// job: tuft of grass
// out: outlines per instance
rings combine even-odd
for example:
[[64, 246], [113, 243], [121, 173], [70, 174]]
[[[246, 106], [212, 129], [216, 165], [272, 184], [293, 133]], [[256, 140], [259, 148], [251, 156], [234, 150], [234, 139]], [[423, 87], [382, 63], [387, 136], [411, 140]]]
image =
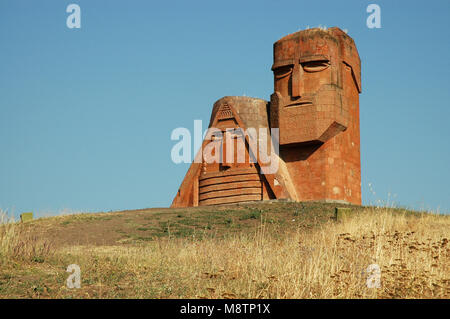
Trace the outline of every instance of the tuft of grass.
[[1, 258], [0, 263], [5, 263], [10, 260], [21, 261], [28, 261], [42, 263], [50, 256], [54, 253], [54, 250], [51, 243], [47, 240], [41, 240], [35, 235], [31, 233], [20, 223], [16, 223], [13, 218], [9, 217], [5, 211], [0, 210], [0, 256]]
[[240, 220], [256, 219], [260, 219], [262, 214], [263, 214], [263, 211], [259, 209], [256, 209], [252, 211], [251, 212], [244, 215], [240, 217]]

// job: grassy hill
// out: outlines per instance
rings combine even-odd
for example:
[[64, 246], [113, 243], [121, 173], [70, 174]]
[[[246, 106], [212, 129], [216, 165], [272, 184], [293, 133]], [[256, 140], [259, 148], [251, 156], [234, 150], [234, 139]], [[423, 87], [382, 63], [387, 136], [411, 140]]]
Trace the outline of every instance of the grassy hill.
[[[44, 218], [24, 223], [11, 223], [0, 226], [0, 297], [7, 298], [450, 298], [450, 251], [448, 240], [450, 217], [395, 209], [353, 206], [354, 216], [338, 222], [333, 215], [335, 207], [352, 207], [338, 204], [279, 202], [266, 202], [183, 209], [160, 208], [91, 214], [81, 214]], [[81, 270], [81, 289], [70, 289], [66, 287], [67, 265], [78, 264]], [[375, 263], [381, 271], [380, 288], [367, 288], [367, 280], [375, 275], [366, 269]]]

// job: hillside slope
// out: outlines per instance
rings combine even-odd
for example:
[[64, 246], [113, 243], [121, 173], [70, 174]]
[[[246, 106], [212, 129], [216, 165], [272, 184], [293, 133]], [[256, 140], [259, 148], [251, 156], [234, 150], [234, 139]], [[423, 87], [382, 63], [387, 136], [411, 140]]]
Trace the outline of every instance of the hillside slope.
[[[102, 213], [87, 213], [37, 219], [24, 225], [24, 230], [43, 240], [46, 240], [54, 246], [81, 245], [102, 245], [135, 244], [162, 238], [190, 238], [221, 237], [233, 234], [250, 232], [263, 222], [281, 228], [285, 231], [299, 228], [308, 229], [321, 224], [334, 218], [336, 204], [316, 203], [275, 202], [235, 204], [229, 205], [171, 209], [172, 208], [155, 208], [138, 210]], [[341, 207], [353, 207], [348, 205], [337, 205]]]
[[[355, 216], [337, 222], [334, 217], [334, 204], [277, 202], [260, 203], [179, 209], [152, 209], [92, 214], [82, 214], [39, 219], [32, 222], [0, 225], [0, 297], [7, 298], [450, 298], [450, 249], [448, 243], [450, 217], [411, 212], [399, 209], [353, 207]], [[81, 289], [71, 289], [66, 286], [68, 275], [65, 268], [72, 264], [79, 265], [81, 272]], [[370, 271], [380, 269], [380, 276]]]

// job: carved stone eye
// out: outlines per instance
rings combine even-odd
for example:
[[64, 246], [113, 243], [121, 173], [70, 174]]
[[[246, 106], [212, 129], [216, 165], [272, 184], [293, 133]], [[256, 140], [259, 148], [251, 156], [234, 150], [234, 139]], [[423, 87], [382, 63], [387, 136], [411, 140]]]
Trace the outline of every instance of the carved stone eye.
[[282, 66], [284, 67], [280, 67], [274, 70], [275, 76], [276, 79], [280, 79], [285, 77], [291, 74], [292, 72], [292, 66]]
[[306, 62], [302, 63], [302, 66], [305, 72], [317, 72], [322, 71], [326, 69], [330, 66], [330, 62], [325, 60], [323, 61], [314, 61]]

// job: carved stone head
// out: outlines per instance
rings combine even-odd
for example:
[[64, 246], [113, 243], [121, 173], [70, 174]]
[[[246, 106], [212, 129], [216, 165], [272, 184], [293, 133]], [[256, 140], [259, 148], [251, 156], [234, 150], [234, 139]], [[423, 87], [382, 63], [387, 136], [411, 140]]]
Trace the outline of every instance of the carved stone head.
[[360, 66], [360, 59], [354, 42], [348, 35], [338, 28], [332, 28], [325, 30], [316, 28], [297, 32], [287, 36], [274, 43], [274, 63], [272, 67], [274, 74], [274, 92], [271, 97], [271, 127], [280, 127], [280, 145], [285, 145], [309, 142], [324, 142], [347, 128], [351, 119], [349, 103], [358, 103], [358, 95], [361, 91]]

